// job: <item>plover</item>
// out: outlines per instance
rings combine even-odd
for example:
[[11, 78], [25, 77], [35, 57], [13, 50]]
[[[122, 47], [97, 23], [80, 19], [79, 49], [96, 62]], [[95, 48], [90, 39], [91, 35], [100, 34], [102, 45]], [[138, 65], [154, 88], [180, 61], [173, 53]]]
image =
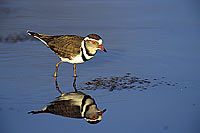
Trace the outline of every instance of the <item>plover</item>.
[[77, 62], [78, 63], [82, 63], [91, 59], [92, 58], [93, 58], [99, 48], [105, 52], [107, 52], [105, 48], [102, 45], [103, 42], [101, 37], [99, 35], [95, 34], [90, 34], [85, 37], [80, 36], [76, 35], [58, 35], [54, 36], [41, 34], [27, 30], [27, 33], [32, 36], [39, 39], [41, 41], [57, 55], [61, 58], [61, 61], [56, 64], [56, 68], [54, 76], [57, 77], [57, 73], [60, 63], [64, 62], [68, 62], [74, 64], [73, 66], [74, 76], [77, 76], [75, 70]]

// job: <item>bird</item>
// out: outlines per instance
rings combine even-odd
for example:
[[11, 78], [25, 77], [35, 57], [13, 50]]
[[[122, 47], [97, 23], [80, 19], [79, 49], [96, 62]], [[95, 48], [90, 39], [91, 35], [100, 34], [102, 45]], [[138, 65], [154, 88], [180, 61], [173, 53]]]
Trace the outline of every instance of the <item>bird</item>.
[[35, 111], [31, 111], [27, 113], [30, 114], [36, 114], [45, 113], [49, 113], [66, 117], [75, 118], [79, 119], [84, 118], [87, 122], [91, 124], [95, 124], [99, 123], [102, 119], [102, 114], [107, 110], [105, 109], [102, 111], [101, 111], [97, 108], [97, 104], [96, 104], [94, 99], [90, 96], [80, 91], [76, 91], [78, 92], [72, 92], [60, 94], [62, 95], [58, 97], [48, 105], [43, 108], [43, 109]]
[[49, 35], [41, 34], [27, 30], [27, 32], [29, 35], [34, 37], [40, 40], [41, 41], [49, 48], [59, 57], [60, 57], [61, 61], [59, 61], [56, 65], [56, 69], [54, 75], [54, 77], [57, 77], [57, 73], [60, 63], [64, 62], [68, 62], [73, 64], [73, 68], [74, 76], [77, 76], [76, 71], [76, 64], [79, 63], [83, 63], [89, 60], [94, 57], [98, 49], [105, 51], [103, 52], [107, 52], [107, 51], [102, 45], [103, 41], [101, 37], [99, 35], [95, 34], [90, 34], [84, 37], [77, 35]]

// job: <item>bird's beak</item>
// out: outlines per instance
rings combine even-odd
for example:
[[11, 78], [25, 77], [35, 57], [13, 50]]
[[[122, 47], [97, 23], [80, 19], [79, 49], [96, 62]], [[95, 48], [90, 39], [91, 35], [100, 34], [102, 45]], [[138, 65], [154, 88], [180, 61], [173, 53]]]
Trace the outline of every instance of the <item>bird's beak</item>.
[[97, 112], [100, 114], [98, 115], [101, 115], [107, 110], [105, 109], [102, 111]]
[[107, 50], [101, 45], [98, 47], [105, 52], [107, 52]]

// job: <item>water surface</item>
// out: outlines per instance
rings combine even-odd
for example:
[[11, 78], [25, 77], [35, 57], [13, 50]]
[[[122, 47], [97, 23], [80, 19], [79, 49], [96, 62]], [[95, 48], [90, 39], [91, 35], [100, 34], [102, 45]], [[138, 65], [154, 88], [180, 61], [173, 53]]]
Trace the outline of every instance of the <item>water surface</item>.
[[[107, 89], [87, 90], [82, 90], [94, 97], [100, 108], [107, 108], [102, 121], [96, 125], [90, 125], [84, 121], [45, 114], [32, 116], [26, 113], [29, 111], [40, 109], [59, 95], [55, 88], [53, 75], [55, 70], [55, 64], [60, 60], [57, 56], [37, 40], [33, 41], [29, 40], [12, 43], [4, 41], [0, 43], [0, 64], [1, 62], [0, 77], [1, 84], [0, 95], [0, 113], [1, 121], [0, 132], [15, 132], [19, 133], [28, 132], [102, 132], [142, 132], [199, 133], [199, 128], [200, 118], [199, 114], [200, 108], [199, 88], [200, 84], [199, 75], [200, 62], [199, 45], [200, 41], [199, 36], [200, 31], [199, 26], [199, 18], [197, 4], [193, 1], [185, 0], [181, 1], [177, 0], [163, 1], [154, 0], [114, 1], [111, 0], [107, 1], [68, 1], [62, 0], [58, 1], [48, 0], [40, 1], [22, 0], [14, 1], [8, 0], [0, 3], [0, 15], [1, 19], [0, 26], [1, 31], [0, 35], [5, 37], [14, 33], [19, 34], [24, 33], [27, 29], [46, 34], [76, 34], [84, 36], [90, 33], [98, 33], [104, 40], [104, 46], [108, 51], [108, 53], [98, 52], [94, 58], [86, 63], [77, 65], [77, 72], [79, 76], [77, 80], [77, 88], [85, 87], [84, 83], [98, 77], [117, 76], [122, 76], [129, 71], [132, 76], [151, 79], [165, 77], [165, 81], [174, 83], [178, 83], [176, 86], [160, 85], [154, 88], [150, 87], [146, 90], [132, 89], [115, 90], [111, 92]], [[72, 64], [66, 63], [60, 64], [58, 80], [61, 90], [66, 93], [74, 90], [72, 86], [73, 78]]]

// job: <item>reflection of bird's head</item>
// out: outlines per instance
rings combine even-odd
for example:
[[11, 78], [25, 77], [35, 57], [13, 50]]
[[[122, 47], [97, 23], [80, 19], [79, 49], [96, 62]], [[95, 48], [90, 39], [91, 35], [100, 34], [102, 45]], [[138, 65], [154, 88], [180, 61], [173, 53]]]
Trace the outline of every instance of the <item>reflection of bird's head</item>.
[[100, 122], [102, 119], [102, 114], [107, 110], [105, 109], [102, 111], [100, 111], [98, 110], [96, 105], [91, 105], [88, 110], [85, 114], [85, 119], [88, 123], [92, 124], [96, 124]]

